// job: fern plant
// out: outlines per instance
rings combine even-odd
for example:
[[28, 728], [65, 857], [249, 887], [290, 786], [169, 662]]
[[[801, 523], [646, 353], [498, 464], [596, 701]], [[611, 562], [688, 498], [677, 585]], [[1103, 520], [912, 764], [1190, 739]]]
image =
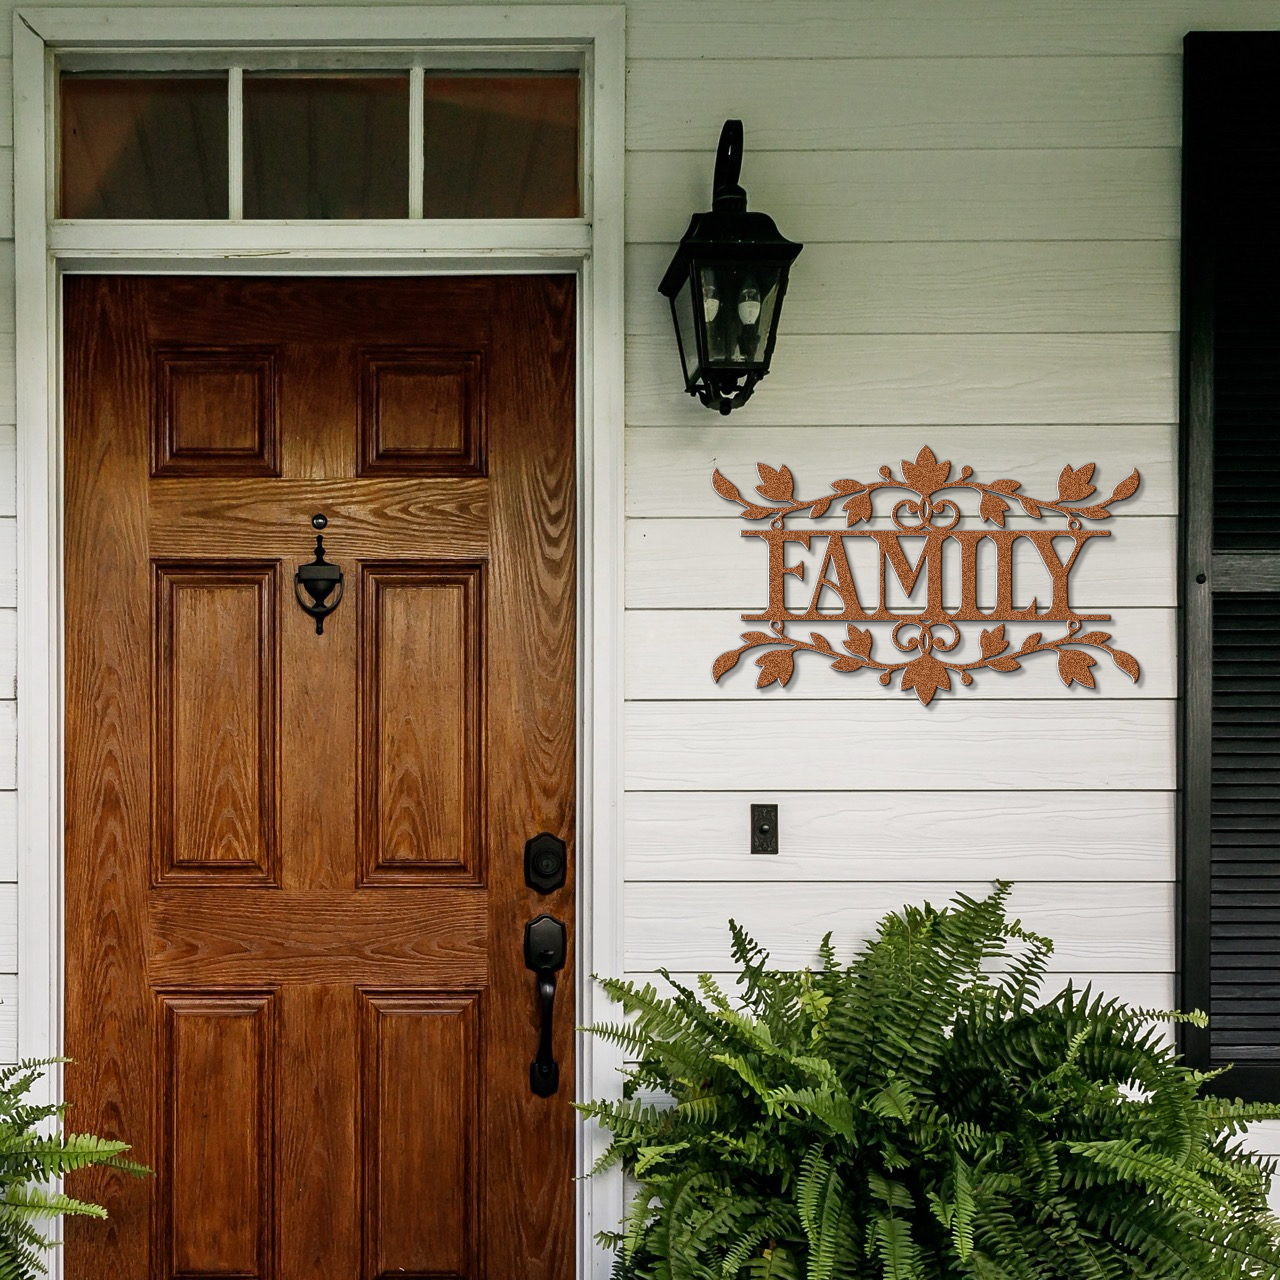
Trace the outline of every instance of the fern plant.
[[50, 1245], [40, 1226], [66, 1213], [106, 1218], [104, 1208], [51, 1189], [45, 1185], [65, 1174], [93, 1165], [109, 1166], [140, 1176], [150, 1171], [124, 1158], [129, 1145], [85, 1134], [43, 1132], [46, 1121], [63, 1119], [64, 1105], [31, 1103], [26, 1096], [45, 1068], [62, 1059], [40, 1059], [0, 1068], [0, 1280], [31, 1280], [47, 1272], [41, 1253]]
[[943, 910], [912, 906], [888, 916], [850, 964], [839, 963], [828, 935], [813, 969], [794, 973], [769, 967], [767, 954], [736, 925], [730, 924], [740, 992], [732, 1000], [705, 974], [697, 992], [663, 975], [674, 994], [616, 979], [603, 983], [628, 1020], [590, 1030], [622, 1047], [630, 1061], [622, 1099], [580, 1105], [612, 1138], [598, 1168], [619, 1164], [639, 1186], [621, 1230], [600, 1238], [617, 1249], [617, 1275], [628, 1280], [1215, 1280], [1280, 1276], [1280, 1228], [1265, 1199], [1274, 1165], [1247, 1154], [1238, 1136], [1250, 1120], [1280, 1118], [1280, 1106], [1225, 1102], [1202, 1092], [1209, 1075], [1182, 1066], [1158, 1025], [1171, 1017], [1204, 1025], [1204, 1016], [1135, 1009], [1069, 985], [1048, 1000], [1039, 995], [1052, 944], [1006, 917], [1007, 883], [982, 900], [961, 895]]

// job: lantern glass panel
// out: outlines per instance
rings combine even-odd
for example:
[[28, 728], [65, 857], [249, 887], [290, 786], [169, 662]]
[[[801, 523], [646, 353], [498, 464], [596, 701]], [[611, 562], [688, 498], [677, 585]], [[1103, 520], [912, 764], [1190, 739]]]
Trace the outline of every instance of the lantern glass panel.
[[781, 269], [775, 264], [729, 264], [703, 265], [699, 267], [703, 314], [706, 327], [706, 356], [709, 367], [720, 369], [756, 369], [764, 367], [777, 306]]
[[677, 333], [687, 387], [694, 382], [700, 365], [698, 341], [694, 317], [694, 307], [690, 282], [686, 277], [672, 302], [672, 307], [677, 329]]

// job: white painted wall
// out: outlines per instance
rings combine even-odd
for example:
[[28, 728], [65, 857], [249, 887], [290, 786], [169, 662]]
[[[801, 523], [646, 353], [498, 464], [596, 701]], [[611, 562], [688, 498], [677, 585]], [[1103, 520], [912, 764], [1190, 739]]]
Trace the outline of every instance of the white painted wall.
[[[724, 967], [724, 920], [732, 913], [786, 960], [802, 961], [825, 928], [852, 944], [884, 909], [1010, 876], [1024, 921], [1058, 939], [1057, 968], [1148, 1004], [1173, 1000], [1175, 548], [1180, 47], [1187, 29], [1280, 27], [1280, 0], [678, 0], [628, 0], [628, 273], [626, 961], [629, 969]], [[1137, 465], [1145, 482], [1079, 571], [1076, 601], [1111, 607], [1116, 641], [1144, 664], [1139, 686], [1102, 664], [1097, 692], [1063, 690], [1046, 658], [1015, 677], [984, 677], [924, 710], [912, 698], [810, 662], [787, 690], [754, 691], [749, 664], [713, 687], [709, 663], [737, 640], [736, 614], [761, 602], [764, 558], [708, 483], [713, 465], [747, 488], [755, 461], [789, 464], [805, 494], [914, 454], [923, 443], [986, 478], [1012, 474], [1031, 492], [1050, 491], [1061, 465], [1096, 461], [1103, 491]], [[748, 407], [723, 421], [680, 393], [675, 353], [656, 281], [691, 211], [705, 207], [719, 123], [734, 114], [746, 122], [745, 184], [753, 201], [807, 247], [795, 266], [774, 372]], [[0, 696], [13, 697], [14, 635], [12, 244], [0, 252]], [[0, 1057], [14, 1054], [14, 794], [0, 795]], [[747, 854], [747, 806], [753, 799], [779, 802], [783, 853], [773, 860]], [[13, 786], [13, 702], [0, 702], [0, 788]], [[0, 90], [0, 185], [12, 182], [10, 97]], [[0, 237], [12, 234], [11, 200], [0, 196]]]

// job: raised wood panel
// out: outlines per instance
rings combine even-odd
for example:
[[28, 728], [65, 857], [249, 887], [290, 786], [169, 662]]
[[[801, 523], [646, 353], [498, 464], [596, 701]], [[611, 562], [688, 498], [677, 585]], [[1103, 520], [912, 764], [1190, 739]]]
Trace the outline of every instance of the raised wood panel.
[[[977, 333], [1075, 333], [1175, 332], [1178, 326], [1178, 245], [1172, 241], [871, 243], [807, 245], [792, 268], [780, 330], [786, 339], [800, 334]], [[671, 334], [670, 305], [656, 289], [675, 248], [674, 244], [632, 244], [626, 251], [626, 324], [628, 334]]]
[[360, 670], [361, 772], [360, 865], [365, 882], [415, 881], [425, 876], [453, 883], [476, 883], [483, 877], [483, 717], [481, 675], [484, 651], [482, 565], [365, 566], [361, 578], [362, 618]]
[[[1053, 150], [806, 151], [752, 152], [749, 131], [743, 177], [753, 207], [773, 214], [783, 234], [805, 243], [867, 241], [994, 241], [1175, 239], [1179, 232], [1177, 149]], [[684, 232], [690, 212], [708, 207], [714, 147], [695, 151], [633, 152], [628, 158], [626, 184], [628, 242], [675, 243]]]
[[980, 7], [957, 7], [946, 0], [927, 0], [909, 5], [885, 5], [845, 0], [776, 0], [748, 6], [734, 0], [702, 0], [694, 7], [685, 0], [634, 0], [628, 6], [628, 52], [632, 59], [651, 58], [703, 59], [752, 58], [765, 51], [773, 58], [811, 59], [815, 57], [887, 58], [1100, 55], [1115, 63], [1117, 77], [1123, 77], [1125, 62], [1114, 55], [1179, 54], [1186, 30], [1199, 27], [1229, 30], [1267, 29], [1276, 25], [1274, 0], [1127, 0], [1123, 5], [1101, 0], [1064, 0], [1048, 8], [1027, 5], [1021, 0], [985, 0]]
[[[725, 501], [721, 520], [628, 520], [626, 530], [626, 604], [629, 609], [734, 609], [743, 614], [765, 608], [768, 591], [768, 555], [761, 538], [741, 536], [750, 523], [735, 517], [737, 507]], [[1174, 519], [1167, 517], [1129, 518], [1121, 516], [1104, 523], [1112, 536], [1092, 539], [1082, 548], [1069, 577], [1070, 603], [1079, 611], [1110, 613], [1119, 608], [1168, 608], [1176, 605]], [[791, 611], [808, 611], [828, 538], [813, 537], [808, 552], [798, 542], [787, 544], [786, 564], [805, 564], [804, 577], [786, 576], [786, 602]], [[1035, 596], [1043, 610], [1048, 599], [1049, 577], [1033, 545], [1019, 539], [1013, 553], [1014, 601], [1025, 608]], [[878, 544], [871, 538], [847, 538], [845, 545], [856, 587], [864, 604], [878, 603]], [[977, 561], [979, 606], [987, 610], [994, 605], [994, 564], [986, 541]], [[954, 542], [944, 549], [943, 580], [959, 583], [958, 554]], [[889, 606], [897, 609], [908, 604], [895, 581], [890, 581]], [[1009, 529], [1045, 527], [1045, 521], [1007, 519]], [[921, 538], [902, 534], [902, 547], [916, 558]], [[819, 607], [840, 608], [833, 592], [826, 591]], [[823, 532], [840, 531], [840, 524], [827, 520]], [[912, 601], [924, 597], [919, 588]], [[949, 588], [943, 602], [952, 602]]]
[[207, 882], [228, 876], [263, 882], [278, 881], [278, 819], [276, 785], [280, 734], [278, 696], [280, 658], [277, 643], [278, 565], [270, 562], [254, 564], [156, 564], [154, 573], [156, 634], [154, 763], [155, 809], [155, 869], [157, 878]]
[[[151, 915], [153, 945], [147, 964], [155, 982], [176, 986], [203, 983], [235, 985], [255, 980], [276, 985], [291, 983], [411, 983], [417, 987], [483, 986], [487, 980], [485, 904], [480, 894], [450, 889], [424, 889], [411, 896], [396, 887], [310, 891], [246, 892], [242, 889], [166, 887], [153, 892]], [[5, 971], [4, 935], [0, 932], [0, 973]], [[4, 920], [5, 886], [0, 885], [0, 921]]]
[[393, 1277], [476, 1277], [483, 1274], [480, 1255], [478, 1043], [479, 1031], [478, 995], [361, 992], [361, 1185], [363, 1204], [363, 1280], [389, 1280]]
[[693, 791], [697, 790], [822, 789], [957, 791], [1171, 789], [1175, 784], [1174, 702], [1152, 700], [1100, 702], [1083, 691], [1079, 701], [977, 701], [960, 693], [938, 695], [926, 709], [907, 691], [898, 702], [872, 702], [821, 709], [811, 702], [627, 703], [625, 784], [629, 790]]
[[[192, 493], [192, 485], [176, 480], [153, 481], [150, 492], [149, 537], [153, 554], [165, 556], [206, 556], [211, 545], [227, 556], [278, 556], [293, 561], [310, 557], [314, 533], [308, 525], [314, 512], [323, 511], [330, 522], [324, 538], [332, 560], [398, 555], [484, 556], [489, 550], [489, 497], [482, 480], [425, 478], [410, 479], [320, 480], [274, 480], [268, 494], [253, 479], [209, 480]], [[0, 608], [4, 605], [5, 524], [0, 518]]]
[[483, 353], [436, 352], [412, 349], [365, 351], [360, 354], [360, 475], [482, 476], [485, 472], [485, 369]]
[[[750, 700], [765, 697], [824, 700], [900, 699], [899, 690], [882, 686], [873, 672], [843, 674], [830, 670], [830, 661], [815, 654], [797, 655], [793, 675], [785, 689], [773, 685], [761, 691], [754, 686], [760, 672], [753, 661], [765, 648], [744, 655], [735, 668], [713, 683], [710, 664], [720, 654], [741, 644], [740, 635], [761, 625], [741, 622], [737, 610], [628, 610], [625, 617], [625, 691], [630, 700]], [[1143, 672], [1136, 684], [1101, 651], [1092, 651], [1099, 664], [1093, 668], [1098, 698], [1172, 698], [1177, 696], [1176, 613], [1171, 609], [1110, 609], [1114, 621], [1104, 624], [1113, 644], [1137, 657]], [[1018, 673], [976, 672], [965, 697], [987, 699], [1078, 698], [1079, 686], [1064, 686], [1052, 653], [1029, 659]], [[840, 641], [847, 635], [844, 624], [792, 623], [789, 630], [806, 641], [813, 632], [825, 634], [837, 653], [845, 653]], [[962, 662], [980, 659], [980, 624], [969, 624], [948, 659]], [[882, 660], [903, 658], [892, 648], [888, 629], [872, 628], [878, 638], [874, 652]], [[1006, 623], [1005, 634], [1015, 649], [1026, 635], [1046, 624]], [[1061, 634], [1064, 628], [1059, 624], [1045, 636]]]
[[[1179, 145], [1181, 62], [1175, 55], [1127, 58], [1119, 75], [1114, 57], [870, 59], [825, 57], [820, 43], [799, 73], [794, 61], [763, 56], [708, 59], [691, 75], [687, 61], [634, 59], [627, 70], [627, 147], [631, 150], [691, 150], [713, 156], [721, 120], [732, 116], [747, 120], [747, 156], [770, 150], [828, 151], [926, 148], [1167, 147]], [[846, 9], [841, 26], [859, 26], [863, 20]]]
[[224, 347], [198, 348], [181, 346], [160, 348], [153, 352], [155, 412], [153, 431], [152, 475], [159, 476], [272, 476], [278, 472], [278, 434], [275, 353], [271, 348]]
[[[1067, 335], [808, 336], [788, 341], [784, 319], [772, 369], [743, 415], [745, 425], [934, 425], [1133, 424], [1170, 423], [1176, 420], [1176, 344], [1173, 334]], [[711, 413], [684, 392], [673, 334], [631, 338], [628, 344], [627, 425], [712, 429]]]
[[157, 1252], [164, 1280], [195, 1280], [206, 1277], [252, 1280], [272, 1275], [274, 1058], [276, 1036], [272, 994], [265, 992], [205, 992], [160, 995], [160, 1075], [156, 1098], [161, 1111], [162, 1168], [158, 1171]]
[[[937, 882], [745, 884], [636, 884], [629, 887], [625, 964], [627, 969], [731, 970], [727, 922], [732, 918], [768, 949], [779, 966], [812, 965], [819, 940], [830, 930], [839, 955], [845, 957], [870, 936], [881, 916], [908, 903], [930, 902], [941, 908], [957, 891], [980, 897], [990, 891], [990, 877], [963, 882], [956, 877]], [[1054, 939], [1054, 966], [1067, 971], [1077, 968], [1105, 972], [1174, 972], [1174, 885], [1161, 883], [1101, 884], [1015, 884], [1009, 910], [1027, 928]]]
[[626, 433], [626, 509], [629, 517], [722, 517], [735, 511], [713, 488], [710, 477], [717, 468], [749, 495], [758, 479], [757, 462], [789, 466], [799, 494], [827, 493], [832, 480], [866, 471], [868, 479], [883, 462], [898, 470], [901, 458], [913, 459], [924, 443], [955, 466], [972, 465], [980, 478], [1016, 477], [1028, 494], [1053, 493], [1063, 464], [1095, 463], [1095, 483], [1106, 491], [1136, 467], [1142, 476], [1139, 489], [1120, 509], [1126, 516], [1173, 515], [1177, 508], [1176, 429], [1171, 425], [1113, 427], [1092, 425], [781, 427], [722, 425], [708, 413], [709, 430], [691, 431], [686, 428], [629, 428]]
[[[1173, 881], [1175, 874], [1175, 800], [1172, 792], [1031, 792], [966, 794], [962, 792], [782, 791], [766, 788], [758, 792], [631, 792], [625, 799], [625, 864], [627, 881], [742, 881], [776, 883], [815, 881], [876, 881], [1001, 878], [1016, 881]], [[750, 854], [750, 804], [778, 804], [778, 855]]]

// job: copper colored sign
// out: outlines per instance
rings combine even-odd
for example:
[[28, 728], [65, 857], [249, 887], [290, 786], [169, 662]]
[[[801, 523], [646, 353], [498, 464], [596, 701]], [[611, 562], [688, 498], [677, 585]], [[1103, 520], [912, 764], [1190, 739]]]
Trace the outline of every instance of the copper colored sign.
[[[927, 446], [910, 462], [903, 459], [901, 480], [883, 465], [877, 481], [835, 480], [830, 494], [811, 500], [796, 498], [789, 468], [758, 464], [762, 504], [746, 498], [716, 469], [712, 484], [721, 496], [740, 505], [745, 521], [769, 521], [769, 528], [743, 530], [743, 537], [760, 537], [768, 547], [768, 605], [763, 612], [742, 615], [743, 620], [767, 622], [771, 630], [742, 633], [742, 645], [718, 656], [711, 671], [716, 682], [751, 648], [770, 646], [756, 657], [758, 688], [789, 683], [797, 652], [810, 651], [831, 660], [831, 669], [846, 673], [873, 669], [886, 687], [901, 670], [900, 689], [912, 690], [925, 706], [939, 689], [950, 691], [953, 671], [967, 687], [978, 668], [1006, 674], [1020, 669], [1022, 660], [1040, 653], [1055, 653], [1062, 683], [1094, 687], [1092, 648], [1107, 653], [1119, 669], [1137, 682], [1140, 664], [1129, 654], [1110, 645], [1110, 632], [1083, 629], [1085, 622], [1110, 621], [1110, 614], [1078, 614], [1069, 604], [1069, 575], [1086, 543], [1110, 532], [1084, 528], [1083, 522], [1109, 519], [1111, 505], [1131, 497], [1140, 485], [1136, 469], [1105, 500], [1090, 502], [1094, 464], [1062, 468], [1054, 500], [1019, 494], [1020, 482], [1009, 478], [980, 483], [967, 464], [953, 480], [950, 461], [938, 461]], [[1034, 598], [1025, 608], [1013, 605], [1014, 544], [1028, 542], [1048, 572], [1052, 593], [1045, 609]], [[786, 563], [788, 543], [798, 543], [807, 551], [815, 538], [826, 544], [812, 595], [803, 612], [790, 611], [785, 602], [785, 577], [805, 578], [804, 563]], [[878, 593], [874, 604], [860, 596], [846, 547], [850, 539], [873, 539], [878, 566]], [[985, 539], [995, 545], [995, 604], [985, 611], [977, 604], [979, 544]], [[816, 630], [805, 641], [786, 632], [788, 621], [847, 621], [842, 655]], [[1065, 633], [1049, 639], [1034, 630], [1012, 652], [1003, 624], [1028, 621], [1064, 623]], [[944, 609], [943, 566], [948, 541], [957, 544], [960, 575], [958, 607]], [[961, 622], [995, 623], [980, 630], [980, 657], [967, 663], [944, 658], [961, 644]], [[802, 513], [814, 520], [825, 516], [836, 501], [846, 518], [843, 530], [787, 529], [787, 518]], [[1056, 514], [1066, 527], [1028, 531], [1004, 529], [1005, 517], [1014, 502], [1035, 521]], [[889, 572], [908, 596], [924, 583], [924, 608], [915, 613], [888, 608]], [[890, 506], [891, 529], [853, 528], [873, 520], [875, 494], [882, 490], [907, 491]], [[892, 623], [888, 639], [904, 659], [884, 661], [873, 655], [876, 636], [856, 623]], [[961, 529], [960, 490], [979, 494], [977, 515], [993, 528]], [[826, 591], [833, 592], [841, 608], [818, 607]], [[1053, 544], [1065, 538], [1072, 542], [1064, 559]]]

